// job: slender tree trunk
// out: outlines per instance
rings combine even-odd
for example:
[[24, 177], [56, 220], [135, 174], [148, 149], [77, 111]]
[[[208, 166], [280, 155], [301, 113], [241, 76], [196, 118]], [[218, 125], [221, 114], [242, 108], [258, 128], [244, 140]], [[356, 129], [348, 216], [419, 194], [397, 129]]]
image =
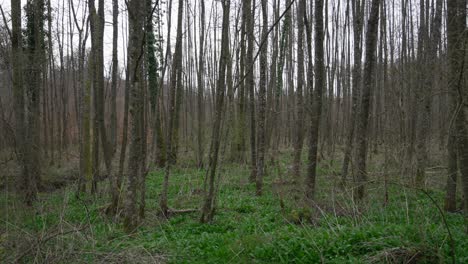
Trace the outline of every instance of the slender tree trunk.
[[[157, 95], [155, 97], [155, 103], [156, 105], [154, 119], [154, 133], [155, 139], [152, 141], [156, 144], [155, 149], [156, 153], [155, 158], [155, 162], [158, 167], [163, 168], [165, 163], [166, 157], [166, 150], [162, 125], [161, 117], [164, 112], [164, 108], [160, 101], [164, 98], [163, 90], [164, 92], [164, 77], [166, 65], [163, 56], [162, 45], [161, 43], [155, 47], [157, 47], [157, 51], [160, 67], [162, 67], [161, 74], [159, 78], [159, 82]], [[157, 16], [158, 36], [158, 40], [162, 40], [161, 31], [161, 9], [156, 7]], [[170, 28], [168, 33], [169, 35]]]
[[304, 30], [304, 19], [306, 12], [306, 7], [305, 0], [299, 0], [298, 4], [297, 13], [298, 32], [297, 43], [297, 56], [298, 70], [296, 92], [296, 103], [297, 113], [296, 120], [294, 141], [293, 160], [293, 176], [295, 181], [299, 182], [301, 178], [301, 159], [303, 146], [304, 124], [305, 119], [304, 118], [303, 86], [304, 82], [304, 51], [303, 44], [304, 40], [303, 36]]
[[[65, 68], [64, 61], [64, 48], [65, 36], [64, 38], [65, 30], [65, 24], [64, 17], [65, 9], [64, 0], [62, 0], [61, 13], [62, 13], [61, 20], [56, 19], [58, 32], [56, 33], [57, 37], [57, 41], [59, 54], [60, 66], [60, 91], [62, 107], [61, 108], [61, 121], [60, 140], [60, 145], [59, 149], [60, 157], [60, 161], [62, 158], [63, 152], [68, 146], [68, 137], [67, 133], [68, 125], [68, 88], [66, 84]], [[60, 11], [60, 4], [59, 9]]]
[[[89, 91], [86, 89], [89, 87], [88, 82], [84, 80], [85, 50], [86, 43], [88, 35], [88, 29], [86, 25], [86, 34], [83, 36], [86, 18], [83, 17], [81, 27], [78, 21], [74, 3], [74, 2], [70, 0], [70, 5], [75, 25], [78, 30], [78, 73], [77, 71], [78, 79], [78, 109], [77, 113], [79, 116], [78, 128], [79, 140], [80, 172], [78, 183], [78, 192], [82, 192], [86, 191], [86, 182], [91, 180], [91, 169], [89, 132], [90, 126], [89, 122], [90, 108], [90, 98]], [[50, 1], [49, 0], [48, 13], [51, 18], [51, 14]], [[48, 48], [52, 46], [51, 40]]]
[[368, 145], [369, 127], [368, 123], [370, 110], [371, 96], [371, 92], [374, 76], [375, 59], [375, 54], [377, 39], [377, 34], [379, 18], [379, 10], [380, 0], [372, 0], [370, 15], [368, 22], [365, 45], [366, 44], [364, 69], [363, 78], [363, 86], [361, 99], [361, 103], [358, 121], [359, 122], [356, 130], [357, 140], [357, 182], [358, 180], [357, 193], [355, 197], [358, 200], [363, 199], [365, 194], [365, 185], [367, 180], [366, 163]]
[[[454, 127], [449, 130], [448, 136], [448, 142], [447, 146], [448, 156], [448, 173], [446, 189], [445, 206], [445, 210], [451, 212], [456, 211], [456, 202], [458, 167], [457, 140], [455, 128]], [[455, 99], [452, 95], [449, 102], [450, 104], [450, 113], [455, 113], [457, 108], [456, 97]]]
[[266, 0], [262, 0], [261, 4], [262, 6], [262, 16], [263, 18], [262, 35], [263, 46], [261, 47], [260, 56], [260, 72], [259, 95], [258, 131], [258, 161], [257, 166], [256, 189], [256, 195], [262, 195], [263, 179], [265, 172], [266, 141], [266, 106], [267, 74], [267, 64], [268, 38], [268, 8]]
[[40, 134], [40, 95], [42, 80], [42, 65], [45, 61], [44, 44], [44, 0], [35, 0], [27, 3], [26, 10], [26, 29], [25, 38], [27, 61], [25, 81], [26, 81], [26, 117], [27, 124], [25, 136], [25, 140], [26, 148], [24, 153], [25, 163], [27, 169], [28, 177], [26, 201], [29, 203], [35, 199], [40, 185], [41, 167]]
[[129, 161], [127, 171], [127, 177], [124, 218], [124, 228], [127, 232], [131, 232], [136, 228], [138, 220], [136, 206], [137, 189], [141, 170], [142, 146], [142, 138], [143, 94], [144, 81], [142, 73], [142, 61], [141, 59], [144, 45], [143, 32], [143, 27], [145, 15], [144, 10], [144, 2], [137, 0], [131, 0], [128, 5], [129, 27], [129, 60], [128, 64], [130, 91], [130, 113], [131, 117], [130, 122], [130, 146]]
[[[272, 137], [274, 132], [277, 127], [275, 127], [276, 123], [274, 123], [275, 115], [276, 91], [277, 69], [278, 65], [279, 47], [279, 42], [278, 40], [281, 29], [279, 24], [275, 26], [274, 33], [271, 37], [271, 47], [272, 51], [271, 56], [271, 61], [269, 65], [269, 74], [267, 88], [266, 109], [265, 138], [265, 145], [267, 150], [271, 148], [273, 151], [272, 141]], [[274, 1], [272, 10], [274, 15], [273, 14], [274, 21], [277, 21], [279, 17], [279, 1], [275, 0]], [[271, 161], [273, 160], [273, 156], [266, 154], [264, 159], [267, 160], [269, 156]]]
[[430, 7], [425, 7], [425, 0], [420, 0], [420, 22], [418, 38], [418, 59], [419, 65], [417, 74], [419, 78], [417, 88], [416, 86], [417, 110], [413, 115], [417, 115], [415, 124], [416, 136], [416, 144], [415, 148], [416, 152], [416, 171], [415, 184], [419, 187], [423, 186], [425, 182], [425, 172], [428, 155], [427, 150], [426, 142], [429, 126], [431, 99], [432, 97], [430, 83], [428, 83], [430, 75], [426, 75], [427, 71], [426, 67], [429, 68], [427, 55], [428, 33], [425, 16], [425, 9]]
[[[237, 125], [235, 137], [235, 150], [233, 155], [237, 161], [245, 162], [246, 138], [245, 136], [246, 132], [246, 100], [247, 96], [246, 85], [246, 79], [240, 81], [238, 95], [238, 108]], [[239, 72], [238, 75], [241, 79], [246, 73], [246, 62], [247, 44], [246, 38], [248, 38], [247, 33], [247, 24], [248, 16], [250, 16], [250, 10], [247, 5], [250, 5], [247, 0], [242, 6], [242, 18], [240, 44]]]
[[104, 121], [104, 114], [105, 110], [104, 105], [104, 26], [104, 0], [99, 0], [97, 11], [95, 5], [95, 0], [89, 0], [88, 2], [90, 15], [91, 34], [92, 42], [92, 51], [93, 61], [92, 65], [93, 79], [94, 124], [93, 129], [93, 178], [95, 182], [99, 177], [99, 142], [101, 142], [104, 155], [104, 160], [106, 167], [108, 176], [111, 176], [111, 170], [112, 150], [108, 141], [106, 129]]
[[[126, 74], [125, 89], [124, 102], [124, 106], [122, 132], [122, 140], [120, 152], [119, 163], [119, 171], [117, 177], [117, 182], [116, 184], [118, 188], [119, 193], [117, 197], [113, 197], [111, 208], [118, 208], [120, 196], [122, 185], [124, 169], [125, 160], [126, 156], [128, 140], [128, 126], [130, 98], [130, 84], [129, 77], [130, 71], [127, 65]], [[130, 54], [127, 54], [127, 62], [130, 58]]]
[[[138, 175], [139, 177], [139, 181], [138, 185], [140, 197], [139, 202], [139, 211], [138, 215], [141, 219], [145, 218], [146, 198], [146, 178], [148, 171], [146, 162], [147, 158], [147, 132], [148, 128], [147, 124], [148, 104], [149, 103], [147, 98], [148, 90], [142, 70], [140, 78], [142, 81], [141, 102], [140, 126], [141, 138], [140, 146], [139, 169]], [[152, 10], [152, 3], [147, 1], [145, 10]], [[146, 32], [142, 34], [144, 36], [151, 32]], [[142, 39], [142, 43], [146, 40]]]
[[[282, 31], [281, 34], [281, 38], [279, 48], [279, 59], [277, 67], [276, 80], [276, 86], [274, 94], [275, 98], [275, 107], [274, 114], [272, 120], [272, 124], [281, 124], [281, 97], [283, 93], [283, 73], [285, 61], [286, 49], [289, 43], [288, 38], [290, 28], [291, 20], [291, 12], [289, 9], [285, 15]], [[272, 131], [274, 141], [272, 147], [273, 159], [277, 159], [279, 148], [281, 136], [281, 128], [283, 128], [279, 125]], [[286, 1], [286, 5], [289, 6], [290, 0]]]
[[[156, 40], [155, 33], [153, 27], [153, 17], [154, 19], [152, 3], [150, 0], [146, 1], [148, 7], [146, 20], [146, 24], [145, 28], [146, 32], [145, 36], [146, 38], [146, 58], [148, 81], [148, 86], [150, 94], [149, 98], [151, 106], [151, 115], [153, 119], [152, 125], [153, 133], [153, 140], [151, 149], [151, 153], [155, 151], [155, 147], [158, 146], [159, 147], [160, 142], [158, 142], [162, 137], [161, 133], [162, 133], [160, 126], [159, 114], [159, 93], [160, 89], [159, 85], [158, 66], [159, 68], [158, 61], [156, 55], [157, 50], [156, 45]], [[160, 155], [159, 151], [155, 155]], [[160, 7], [154, 7], [155, 9]]]
[[364, 15], [364, 1], [356, 0], [357, 1], [352, 1], [353, 5], [353, 43], [354, 49], [353, 53], [354, 57], [354, 63], [352, 77], [352, 95], [350, 124], [346, 138], [346, 142], [342, 167], [342, 185], [345, 185], [348, 176], [349, 164], [351, 160], [351, 155], [353, 148], [354, 138], [354, 134], [356, 126], [358, 113], [358, 103], [360, 95], [361, 85], [361, 65], [362, 49], [361, 40]]
[[[447, 5], [447, 13], [448, 17], [447, 24], [447, 47], [450, 70], [448, 83], [452, 106], [456, 101], [456, 106], [451, 108], [456, 110], [452, 114], [451, 131], [454, 135], [457, 144], [449, 144], [449, 169], [454, 170], [454, 152], [458, 152], [459, 168], [461, 176], [462, 188], [464, 196], [464, 210], [465, 220], [468, 216], [468, 130], [466, 121], [468, 116], [465, 110], [466, 106], [464, 100], [468, 94], [466, 84], [463, 79], [467, 66], [465, 61], [466, 53], [466, 40], [463, 36], [465, 30], [466, 20], [466, 1], [460, 0], [456, 1], [449, 1]], [[449, 180], [457, 177], [450, 171]], [[456, 150], [453, 149], [455, 146]]]
[[[83, 92], [82, 97], [82, 122], [82, 128], [83, 153], [83, 166], [82, 170], [86, 183], [86, 188], [90, 193], [93, 192], [93, 185], [95, 181], [93, 171], [92, 149], [91, 142], [91, 80], [87, 79], [84, 85], [82, 88]], [[90, 76], [92, 75], [91, 68], [89, 65], [88, 74]], [[92, 64], [91, 57], [88, 61], [88, 65]]]
[[205, 199], [200, 220], [203, 223], [212, 221], [214, 215], [215, 187], [215, 182], [218, 159], [219, 147], [220, 149], [221, 123], [223, 114], [226, 82], [226, 70], [229, 59], [229, 45], [228, 41], [229, 35], [229, 24], [230, 2], [229, 0], [222, 1], [223, 9], [223, 23], [222, 30], [221, 51], [220, 56], [216, 94], [216, 105], [210, 152], [209, 165], [209, 169], [207, 172], [207, 176], [209, 176], [208, 182], [209, 186], [208, 193], [205, 189]]
[[110, 114], [110, 125], [109, 142], [112, 149], [112, 155], [114, 155], [116, 150], [117, 142], [117, 90], [118, 84], [120, 80], [119, 75], [119, 70], [118, 63], [119, 65], [118, 56], [118, 23], [119, 9], [118, 0], [112, 0], [112, 25], [113, 29], [112, 46], [112, 76], [111, 91]]
[[198, 83], [197, 88], [198, 93], [197, 98], [198, 113], [197, 126], [197, 151], [198, 167], [201, 168], [203, 167], [204, 145], [204, 118], [205, 114], [204, 107], [204, 53], [205, 24], [205, 0], [200, 0], [200, 30], [199, 45], [198, 70], [198, 74], [197, 79]]
[[[119, 12], [118, 7], [118, 0], [113, 0], [113, 8], [112, 12], [113, 16], [113, 28], [112, 51], [112, 75], [111, 92], [110, 115], [110, 145], [113, 157], [115, 153], [117, 148], [117, 107], [116, 103], [117, 95], [117, 86], [119, 81], [118, 64], [118, 47], [117, 43], [118, 39], [118, 16]], [[119, 180], [119, 174], [109, 175], [111, 182], [110, 190], [111, 194], [111, 204], [108, 210], [109, 213], [113, 215], [117, 212], [118, 203], [120, 191]]]
[[[321, 117], [322, 103], [322, 96], [324, 87], [326, 87], [326, 78], [324, 58], [324, 36], [323, 5], [323, 0], [315, 0], [315, 12], [314, 16], [315, 20], [315, 86], [313, 93], [311, 88], [309, 88], [311, 95], [312, 111], [309, 112], [310, 118], [310, 127], [308, 165], [307, 172], [308, 176], [306, 182], [307, 189], [306, 196], [309, 200], [313, 200], [316, 192], [316, 182], [318, 143]], [[312, 52], [311, 35], [308, 23], [306, 27], [307, 31], [309, 47], [308, 49], [309, 59], [309, 86], [312, 86]]]
[[246, 19], [246, 28], [248, 43], [246, 58], [246, 63], [247, 67], [252, 67], [251, 69], [247, 68], [246, 79], [246, 87], [249, 92], [250, 121], [250, 125], [251, 161], [251, 166], [250, 181], [255, 183], [257, 176], [257, 153], [256, 130], [256, 124], [255, 101], [255, 82], [253, 74], [254, 61], [253, 60], [254, 36], [254, 12], [252, 9], [252, 0], [248, 0], [243, 4], [247, 14]]
[[16, 0], [12, 0], [11, 3], [12, 31], [12, 52], [13, 82], [13, 96], [15, 115], [16, 144], [18, 163], [21, 164], [22, 170], [19, 184], [20, 188], [25, 194], [24, 199], [26, 204], [30, 205], [36, 199], [34, 190], [30, 191], [29, 188], [29, 175], [26, 164], [25, 155], [25, 115], [24, 108], [25, 104], [22, 72], [23, 72], [22, 60], [23, 56], [22, 51], [22, 43], [21, 20], [22, 22], [21, 13], [21, 2]]
[[176, 163], [176, 154], [177, 148], [173, 146], [177, 143], [178, 135], [176, 135], [178, 132], [179, 113], [182, 88], [182, 82], [181, 78], [182, 68], [181, 70], [182, 62], [182, 28], [183, 26], [182, 21], [184, 0], [179, 0], [178, 15], [178, 20], [176, 42], [174, 57], [174, 61], [171, 74], [171, 82], [169, 100], [169, 124], [167, 142], [167, 155], [165, 167], [165, 171], [161, 196], [160, 201], [160, 207], [161, 213], [165, 216], [167, 216], [168, 210], [168, 194], [170, 170], [172, 165]]

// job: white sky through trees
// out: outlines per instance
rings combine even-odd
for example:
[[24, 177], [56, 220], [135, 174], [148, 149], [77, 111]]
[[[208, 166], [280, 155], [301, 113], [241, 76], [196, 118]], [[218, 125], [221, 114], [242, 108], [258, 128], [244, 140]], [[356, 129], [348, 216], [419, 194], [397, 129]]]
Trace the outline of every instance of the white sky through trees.
[[[337, 48], [340, 55], [343, 49], [353, 51], [352, 40], [348, 47], [343, 35], [343, 27], [347, 25], [351, 39], [353, 33], [348, 24], [352, 22], [352, 11], [347, 22], [346, 11], [349, 0], [329, 0], [327, 6], [324, 11], [328, 13], [326, 17], [329, 30], [325, 30], [325, 58], [326, 64], [332, 63], [330, 59]], [[69, 26], [69, 5], [71, 1], [74, 5], [79, 21], [83, 18], [83, 8], [88, 5], [86, 0], [51, 0], [53, 20], [52, 27], [55, 63], [59, 66], [57, 34], [62, 32], [62, 20], [64, 35], [64, 55], [68, 54], [66, 49], [70, 49], [70, 33], [74, 34], [73, 48], [76, 52], [78, 45], [78, 31], [71, 16], [71, 30]], [[191, 51], [187, 45], [184, 41], [184, 55], [196, 61], [198, 52], [199, 9], [199, 0], [185, 0], [183, 24], [183, 37], [187, 39], [187, 24], [191, 30], [190, 35]], [[222, 8], [219, 1], [205, 0], [206, 16], [206, 38], [205, 43], [207, 48], [216, 42], [216, 54], [209, 57], [218, 58], [221, 33], [220, 29], [221, 23]], [[393, 37], [395, 50], [393, 50], [396, 59], [400, 53], [401, 43], [399, 36], [401, 32], [401, 12], [400, 1], [386, 1], [388, 22], [387, 24], [388, 40]], [[125, 66], [127, 39], [128, 35], [127, 26], [128, 21], [127, 17], [125, 1], [119, 0], [119, 33], [118, 48], [120, 72], [121, 77], [124, 78], [123, 70]], [[112, 0], [105, 0], [105, 15], [104, 52], [105, 74], [109, 75], [112, 51]], [[243, 0], [231, 0], [230, 42], [231, 48], [234, 41], [239, 41], [239, 33], [235, 30], [240, 28], [240, 6]], [[163, 24], [161, 29], [163, 41], [162, 47], [164, 53], [166, 52], [167, 38], [168, 17], [166, 12], [169, 4], [169, 0], [159, 0], [162, 12], [162, 18]], [[178, 0], [172, 0], [171, 45], [172, 52], [175, 45], [175, 37], [176, 33]], [[255, 33], [257, 46], [260, 42], [259, 25], [261, 12], [260, 1], [256, 1], [255, 10]], [[0, 0], [0, 4], [5, 12], [6, 19], [10, 24], [10, 6], [11, 0]], [[416, 15], [407, 22], [412, 22], [414, 30], [418, 28], [418, 6], [413, 4], [411, 12]], [[269, 0], [269, 27], [274, 23], [273, 0]], [[280, 0], [280, 14], [285, 10], [285, 1]], [[445, 38], [445, 18], [443, 18], [442, 37]], [[414, 32], [413, 44], [408, 45], [417, 45], [417, 32]], [[334, 30], [334, 24], [338, 17], [339, 30]], [[297, 3], [294, 2], [293, 17], [295, 17]], [[87, 45], [89, 49], [92, 41], [88, 36]], [[3, 19], [0, 19], [0, 26], [4, 26]], [[336, 34], [338, 34], [337, 46], [335, 43]], [[27, 1], [21, 0], [23, 7]], [[214, 52], [211, 48], [205, 52]], [[270, 39], [274, 32], [272, 31], [269, 35]], [[24, 9], [22, 16], [24, 20]], [[294, 50], [296, 45], [292, 45]], [[283, 25], [279, 22], [278, 26]], [[338, 56], [338, 60], [342, 59]]]
[[[52, 23], [52, 34], [56, 64], [59, 66], [57, 34], [62, 34], [62, 21], [64, 21], [63, 26], [64, 32], [64, 54], [67, 54], [66, 49], [70, 49], [70, 33], [74, 33], [73, 42], [73, 48], [76, 52], [78, 45], [78, 32], [72, 15], [71, 19], [72, 27], [70, 31], [69, 20], [70, 1], [74, 1], [73, 2], [77, 15], [78, 22], [81, 27], [81, 19], [83, 19], [83, 9], [86, 4], [86, 12], [88, 12], [87, 5], [87, 0], [51, 0], [53, 22]], [[119, 38], [118, 42], [119, 64], [122, 76], [122, 70], [125, 65], [126, 57], [126, 49], [128, 33], [127, 28], [128, 19], [124, 0], [119, 0]], [[112, 0], [105, 0], [105, 18], [104, 43], [104, 50], [106, 74], [108, 74], [111, 61], [112, 51]], [[172, 9], [173, 16], [172, 19], [171, 46], [174, 47], [175, 39], [176, 21], [174, 17], [177, 11], [178, 1], [173, 0]], [[3, 9], [10, 28], [11, 28], [10, 13], [10, 6], [11, 0], [0, 0], [0, 4]], [[163, 28], [163, 32], [167, 32], [167, 19], [165, 15], [165, 11], [167, 7], [166, 1], [163, 1], [162, 10], [164, 10], [163, 16], [164, 23]], [[91, 39], [89, 35], [87, 42], [87, 47], [91, 48]], [[26, 4], [27, 0], [22, 0], [22, 8]], [[0, 25], [4, 26], [3, 19], [0, 19]], [[163, 37], [165, 42], [167, 33], [164, 33]], [[24, 8], [22, 16], [24, 20]], [[23, 22], [23, 29], [25, 25], [25, 20]], [[44, 26], [47, 28], [47, 24]]]
[[[60, 65], [60, 61], [58, 57], [58, 49], [57, 34], [62, 34], [62, 22], [63, 20], [64, 42], [64, 51], [65, 57], [67, 53], [66, 49], [70, 49], [70, 33], [74, 34], [73, 41], [73, 48], [76, 52], [78, 45], [78, 32], [71, 12], [70, 1], [73, 1], [74, 7], [77, 14], [78, 23], [81, 25], [81, 19], [83, 19], [83, 9], [86, 5], [86, 15], [88, 11], [87, 6], [87, 0], [50, 0], [52, 8], [52, 28], [54, 52], [54, 56], [56, 65]], [[123, 70], [126, 62], [126, 47], [128, 40], [128, 32], [127, 28], [128, 20], [125, 1], [119, 0], [119, 31], [118, 50], [120, 73], [121, 77], [125, 78]], [[108, 76], [111, 62], [112, 50], [112, 0], [105, 0], [104, 58], [105, 68], [105, 74]], [[207, 0], [205, 4], [206, 13], [207, 39], [213, 38], [214, 27], [218, 30], [217, 39], [221, 37], [220, 27], [221, 23], [222, 7], [217, 1]], [[187, 0], [187, 4], [184, 8], [184, 30], [188, 19], [191, 27], [191, 33], [192, 45], [196, 45], [199, 39], [197, 31], [199, 26], [200, 20], [198, 15], [199, 11], [199, 0]], [[163, 22], [161, 28], [163, 42], [162, 46], [165, 53], [167, 43], [168, 19], [167, 13], [169, 2], [168, 0], [159, 0]], [[175, 39], [177, 24], [177, 19], [178, 0], [172, 0], [171, 43], [172, 53], [175, 46]], [[0, 4], [3, 9], [10, 28], [11, 28], [10, 9], [11, 0], [0, 0]], [[236, 5], [240, 4], [241, 1], [231, 1], [232, 8]], [[192, 46], [193, 52], [190, 56], [195, 57], [198, 51]], [[89, 36], [87, 42], [87, 47], [91, 48], [91, 37]], [[22, 27], [25, 27], [24, 8], [22, 11], [23, 22]], [[232, 20], [237, 15], [237, 11], [231, 13]], [[70, 10], [72, 28], [70, 30], [69, 11]], [[3, 19], [0, 19], [0, 26], [4, 26]], [[27, 0], [21, 0], [23, 8]], [[232, 21], [231, 26], [235, 26]]]

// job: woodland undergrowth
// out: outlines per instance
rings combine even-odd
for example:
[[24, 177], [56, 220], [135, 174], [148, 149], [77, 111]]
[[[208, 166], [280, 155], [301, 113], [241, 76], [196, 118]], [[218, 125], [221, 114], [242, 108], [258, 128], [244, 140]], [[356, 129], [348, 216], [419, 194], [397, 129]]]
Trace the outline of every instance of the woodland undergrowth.
[[[255, 197], [255, 185], [248, 181], [249, 170], [247, 166], [224, 162], [218, 174], [219, 183], [216, 216], [211, 224], [199, 224], [199, 211], [172, 215], [169, 219], [162, 218], [158, 213], [157, 205], [164, 171], [153, 168], [147, 178], [146, 216], [134, 233], [129, 235], [124, 232], [119, 222], [106, 216], [104, 212], [108, 199], [105, 195], [108, 181], [100, 181], [99, 192], [94, 196], [82, 194], [77, 197], [75, 184], [69, 184], [55, 190], [42, 192], [33, 207], [25, 207], [12, 191], [3, 191], [1, 196], [0, 219], [0, 258], [2, 263], [242, 263], [451, 263], [453, 250], [457, 263], [468, 263], [468, 240], [464, 231], [463, 215], [456, 213], [440, 213], [436, 205], [443, 206], [444, 191], [442, 186], [433, 185], [445, 176], [441, 170], [428, 175], [425, 193], [411, 188], [406, 178], [398, 175], [389, 175], [388, 198], [386, 202], [384, 186], [378, 164], [373, 164], [366, 202], [361, 204], [353, 204], [351, 181], [343, 187], [339, 183], [339, 164], [324, 160], [320, 163], [318, 187], [320, 191], [313, 206], [306, 206], [301, 199], [301, 184], [288, 181], [290, 155], [282, 154], [278, 166], [268, 166], [264, 195]], [[169, 204], [173, 209], [200, 208], [203, 196], [203, 179], [206, 171], [197, 169], [192, 161], [182, 162], [174, 169], [169, 192]], [[65, 177], [60, 173], [73, 173], [68, 170], [48, 171], [54, 177]]]

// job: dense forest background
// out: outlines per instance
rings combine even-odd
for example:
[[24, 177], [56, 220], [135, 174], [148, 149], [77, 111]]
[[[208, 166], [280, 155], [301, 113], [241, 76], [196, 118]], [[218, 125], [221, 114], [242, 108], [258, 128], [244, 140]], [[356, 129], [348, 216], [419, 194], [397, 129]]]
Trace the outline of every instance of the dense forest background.
[[1, 196], [0, 258], [8, 262], [61, 263], [72, 257], [79, 263], [102, 262], [132, 263], [197, 262], [201, 263], [254, 262], [463, 263], [468, 260], [468, 72], [467, 0], [231, 0], [208, 1], [188, 0], [22, 0], [2, 1], [0, 5], [0, 180]]

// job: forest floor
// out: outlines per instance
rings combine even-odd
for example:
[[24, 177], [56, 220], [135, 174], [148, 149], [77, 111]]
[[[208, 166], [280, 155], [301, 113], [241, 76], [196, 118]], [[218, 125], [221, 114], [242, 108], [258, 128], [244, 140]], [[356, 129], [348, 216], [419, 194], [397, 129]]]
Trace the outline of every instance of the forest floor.
[[[357, 205], [352, 202], [350, 187], [338, 188], [338, 164], [322, 162], [319, 170], [317, 203], [311, 210], [301, 204], [301, 183], [297, 187], [292, 183], [287, 169], [290, 163], [289, 154], [281, 158], [279, 169], [270, 166], [269, 175], [265, 179], [264, 194], [260, 197], [255, 196], [255, 185], [248, 182], [249, 168], [245, 166], [224, 163], [219, 170], [219, 189], [216, 214], [212, 224], [199, 224], [199, 212], [176, 214], [165, 220], [158, 215], [158, 201], [163, 175], [163, 170], [152, 170], [147, 177], [146, 206], [146, 216], [134, 234], [123, 233], [122, 225], [106, 216], [104, 211], [109, 199], [105, 194], [107, 181], [101, 182], [100, 191], [96, 196], [83, 195], [78, 199], [75, 194], [76, 187], [68, 185], [54, 191], [41, 193], [38, 201], [33, 208], [26, 208], [15, 195], [2, 189], [0, 212], [0, 262], [5, 263], [252, 263], [452, 263], [454, 253], [456, 263], [468, 263], [468, 241], [464, 225], [464, 218], [460, 213], [442, 214], [436, 206], [443, 207], [444, 191], [441, 182], [445, 182], [443, 172], [430, 174], [426, 192], [407, 187], [401, 177], [389, 176], [388, 193], [388, 202], [384, 205], [385, 197], [381, 173], [374, 173], [371, 178], [376, 180], [368, 185], [368, 195], [365, 203]], [[204, 172], [192, 166], [179, 165], [172, 172], [170, 181], [169, 206], [176, 209], [199, 208], [202, 202]]]

